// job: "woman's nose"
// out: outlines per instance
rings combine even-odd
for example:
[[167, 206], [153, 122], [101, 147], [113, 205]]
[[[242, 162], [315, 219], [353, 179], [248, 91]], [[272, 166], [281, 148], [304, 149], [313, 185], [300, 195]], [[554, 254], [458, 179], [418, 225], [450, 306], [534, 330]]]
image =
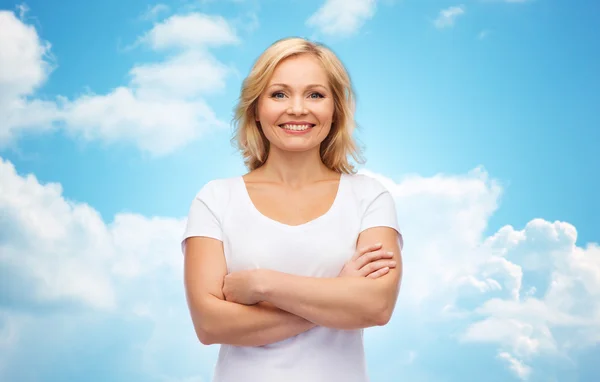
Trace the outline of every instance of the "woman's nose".
[[307, 113], [307, 111], [304, 105], [304, 100], [300, 97], [299, 97], [292, 99], [292, 100], [291, 104], [287, 111], [290, 114], [298, 115]]

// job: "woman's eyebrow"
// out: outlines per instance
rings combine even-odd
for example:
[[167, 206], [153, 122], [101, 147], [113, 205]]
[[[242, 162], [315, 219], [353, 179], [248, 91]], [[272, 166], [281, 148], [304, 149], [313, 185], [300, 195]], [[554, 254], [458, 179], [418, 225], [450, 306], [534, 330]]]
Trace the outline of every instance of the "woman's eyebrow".
[[[280, 83], [274, 83], [269, 86], [269, 88], [274, 87], [284, 87], [282, 88], [290, 89], [290, 86], [286, 84]], [[329, 89], [325, 86], [320, 84], [310, 84], [305, 87], [307, 88], [315, 88], [317, 87], [322, 88], [326, 90], [328, 90]]]

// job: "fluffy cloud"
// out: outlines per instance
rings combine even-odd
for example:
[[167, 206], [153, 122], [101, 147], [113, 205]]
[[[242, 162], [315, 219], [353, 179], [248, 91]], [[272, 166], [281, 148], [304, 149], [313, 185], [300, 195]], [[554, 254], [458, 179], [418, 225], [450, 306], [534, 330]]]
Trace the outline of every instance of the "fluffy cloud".
[[498, 358], [504, 360], [508, 366], [520, 379], [524, 380], [528, 379], [531, 373], [531, 368], [525, 365], [520, 361], [509, 354], [510, 353], [502, 352], [498, 354]]
[[[41, 100], [34, 100], [28, 99], [47, 79], [54, 67], [50, 54], [51, 45], [47, 42], [41, 40], [34, 27], [23, 23], [13, 12], [0, 11], [0, 69], [0, 123], [0, 148], [9, 144], [23, 131], [35, 131], [46, 130], [51, 127], [50, 121], [56, 118], [57, 109], [54, 103]], [[19, 8], [22, 16], [26, 13], [26, 8]]]
[[307, 26], [314, 28], [326, 35], [347, 36], [354, 34], [363, 26], [365, 22], [373, 17], [375, 13], [376, 4], [376, 0], [326, 0], [324, 4], [306, 21]]
[[488, 239], [484, 245], [495, 250], [498, 256], [519, 265], [522, 270], [522, 289], [527, 291], [526, 295], [510, 299], [490, 298], [473, 311], [480, 320], [470, 325], [464, 333], [463, 340], [468, 341], [496, 343], [503, 354], [509, 354], [511, 362], [516, 359], [520, 365], [538, 355], [565, 356], [571, 351], [593, 346], [600, 340], [600, 249], [596, 244], [590, 244], [586, 249], [576, 246], [577, 235], [574, 226], [561, 222], [549, 222], [535, 218], [522, 230], [518, 231], [506, 226], [496, 235]]
[[[551, 222], [534, 218], [521, 231], [507, 225], [488, 238], [484, 234], [489, 218], [498, 206], [502, 186], [489, 178], [486, 172], [479, 168], [462, 177], [437, 175], [429, 178], [410, 176], [397, 183], [387, 178], [366, 172], [382, 181], [396, 197], [400, 223], [407, 222], [404, 228], [405, 246], [405, 273], [398, 311], [416, 321], [402, 320], [402, 330], [414, 330], [427, 338], [434, 331], [437, 337], [460, 331], [453, 341], [464, 346], [476, 344], [494, 345], [497, 358], [519, 378], [526, 379], [544, 372], [533, 367], [540, 359], [565, 359], [572, 352], [590, 348], [600, 341], [600, 248], [595, 243], [583, 248], [576, 246], [577, 230], [566, 222]], [[377, 336], [378, 343], [394, 336], [390, 327], [386, 334]], [[436, 326], [436, 331], [426, 323], [432, 321]]]
[[[407, 379], [444, 380], [450, 371], [442, 364], [436, 371], [435, 359], [469, 359], [474, 362], [463, 368], [470, 379], [478, 377], [476, 365], [486, 363], [519, 378], [553, 379], [552, 368], [538, 368], [540, 360], [557, 360], [600, 342], [600, 249], [595, 243], [583, 248], [576, 245], [576, 228], [566, 223], [533, 219], [520, 231], [508, 225], [487, 238], [484, 233], [489, 218], [497, 208], [502, 188], [480, 168], [462, 176], [439, 175], [431, 177], [409, 176], [398, 182], [370, 172], [394, 193], [405, 238], [405, 275], [396, 314], [389, 326], [367, 330], [368, 354], [378, 354], [369, 361], [374, 380], [384, 379], [400, 364]], [[1, 160], [0, 165], [0, 331], [0, 379], [10, 380], [39, 378], [51, 374], [72, 354], [106, 354], [94, 364], [102, 366], [104, 379], [182, 380], [209, 381], [217, 349], [199, 345], [194, 336], [183, 291], [179, 242], [185, 219], [119, 214], [106, 224], [91, 206], [63, 198], [60, 184], [40, 184], [33, 175], [19, 175], [11, 163]], [[84, 363], [72, 367], [64, 379], [81, 379], [92, 367]], [[36, 348], [35, 371], [31, 371], [31, 350]], [[115, 353], [101, 351], [107, 347], [120, 350]], [[178, 348], [176, 357], [170, 349]]]
[[161, 50], [174, 48], [195, 49], [202, 49], [212, 46], [219, 46], [238, 43], [239, 40], [234, 31], [225, 19], [219, 16], [213, 16], [196, 13], [186, 15], [174, 15], [163, 22], [154, 26], [142, 39], [148, 41], [155, 50]]
[[437, 29], [449, 28], [447, 27], [453, 27], [457, 18], [465, 13], [465, 7], [461, 5], [459, 6], [452, 6], [446, 9], [441, 10], [439, 14], [437, 19], [433, 22]]
[[137, 65], [131, 69], [130, 74], [132, 78], [131, 85], [137, 89], [139, 95], [148, 98], [155, 98], [166, 95], [170, 98], [181, 99], [192, 97], [196, 94], [209, 94], [225, 88], [225, 81], [230, 69], [214, 58], [202, 52], [187, 51], [163, 62]]
[[[178, 241], [183, 229], [184, 220], [175, 218], [145, 217], [133, 214], [119, 214], [108, 224], [102, 221], [97, 211], [85, 204], [64, 199], [60, 183], [40, 184], [34, 175], [19, 176], [12, 164], [0, 158], [0, 380], [47, 380], [52, 376], [58, 380], [89, 380], [89, 373], [100, 365], [104, 371], [92, 372], [98, 380], [114, 380], [124, 378], [135, 380], [170, 380], [159, 376], [166, 375], [172, 380], [183, 379], [198, 374], [198, 368], [210, 371], [210, 364], [203, 365], [201, 360], [213, 357], [214, 349], [198, 346], [186, 309], [181, 273], [182, 261]], [[74, 357], [83, 357], [65, 369], [64, 362], [72, 362]], [[172, 356], [174, 347], [181, 351], [175, 360]], [[94, 365], [83, 361], [89, 356]]]
[[88, 94], [70, 102], [66, 102], [62, 109], [67, 131], [74, 136], [89, 140], [94, 140], [112, 143], [123, 141], [133, 143], [141, 149], [156, 155], [167, 154], [184, 145], [212, 127], [221, 127], [225, 124], [218, 120], [211, 108], [201, 99], [192, 100], [158, 97], [145, 97], [145, 88], [140, 92], [128, 87], [120, 87], [105, 95]]
[[50, 50], [50, 44], [41, 41], [34, 27], [23, 24], [12, 12], [0, 11], [0, 21], [3, 31], [0, 35], [0, 61], [3, 69], [0, 73], [0, 79], [3, 91], [2, 96], [21, 96], [30, 94], [45, 81], [52, 68], [47, 56]]
[[[447, 290], [447, 282], [468, 283], [468, 278], [486, 261], [480, 254], [478, 248], [483, 232], [491, 215], [497, 208], [502, 187], [495, 181], [490, 179], [483, 170], [478, 168], [466, 175], [453, 177], [441, 175], [425, 178], [418, 176], [407, 176], [400, 184], [376, 174], [365, 172], [381, 181], [395, 196], [398, 203], [399, 221], [404, 230], [405, 244], [408, 252], [418, 254], [416, 267], [426, 267], [428, 271], [415, 273], [408, 271], [405, 279], [412, 284], [411, 292], [406, 296], [414, 306], [433, 298]], [[408, 266], [416, 259], [409, 255]]]
[[145, 20], [156, 20], [161, 14], [169, 12], [170, 9], [168, 5], [162, 4], [157, 4], [153, 6], [148, 5], [147, 9], [140, 17], [140, 19]]
[[72, 100], [65, 97], [59, 97], [54, 101], [42, 100], [33, 98], [36, 89], [44, 83], [53, 68], [49, 60], [50, 44], [41, 41], [34, 27], [26, 24], [11, 12], [0, 12], [0, 65], [9, 69], [0, 73], [0, 146], [14, 143], [19, 134], [27, 130], [46, 130], [59, 125], [71, 135], [88, 140], [108, 142], [127, 142], [155, 155], [167, 154], [199, 137], [209, 129], [224, 127], [228, 125], [220, 120], [205, 101], [205, 97], [224, 88], [226, 79], [233, 71], [214, 57], [208, 50], [214, 47], [239, 43], [239, 38], [224, 18], [196, 13], [185, 15], [174, 15], [157, 24], [139, 39], [139, 43], [147, 45], [158, 52], [165, 52], [166, 58], [162, 61], [139, 64], [130, 69], [130, 84], [116, 88], [107, 94], [98, 94], [90, 92]]
[[[22, 177], [17, 174], [13, 165], [0, 158], [0, 210], [2, 218], [0, 222], [0, 278], [7, 283], [7, 288], [2, 288], [2, 300], [25, 310], [33, 308], [63, 309], [66, 305], [102, 311], [112, 311], [123, 308], [129, 297], [116, 289], [119, 285], [114, 280], [125, 283], [163, 268], [170, 272], [177, 272], [179, 258], [170, 253], [177, 249], [171, 241], [182, 229], [182, 222], [176, 219], [148, 218], [130, 214], [117, 215], [109, 226], [104, 223], [96, 210], [85, 204], [68, 201], [61, 196], [62, 190], [60, 184], [53, 183], [41, 185], [33, 175]], [[137, 227], [138, 231], [132, 231], [131, 227]]]

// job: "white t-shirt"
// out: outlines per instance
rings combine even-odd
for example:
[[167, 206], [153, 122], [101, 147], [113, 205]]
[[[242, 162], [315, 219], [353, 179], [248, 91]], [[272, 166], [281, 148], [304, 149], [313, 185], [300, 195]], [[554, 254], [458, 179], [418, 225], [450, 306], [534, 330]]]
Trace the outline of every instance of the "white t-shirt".
[[[323, 215], [307, 223], [295, 226], [286, 225], [269, 218], [259, 212], [251, 201], [242, 177], [229, 178], [210, 181], [199, 191], [191, 205], [182, 245], [189, 236], [204, 236], [223, 241], [228, 272], [259, 268], [263, 268], [297, 275], [315, 277], [337, 277], [346, 261], [354, 254], [359, 233], [371, 227], [382, 226], [391, 227], [399, 232], [395, 206], [392, 196], [377, 180], [362, 174], [352, 175], [342, 174], [337, 194], [331, 208]], [[363, 344], [363, 330], [339, 330], [318, 326], [297, 336], [269, 345], [257, 347], [246, 347], [221, 345], [213, 382], [328, 382], [332, 381], [355, 382], [368, 382]], [[403, 238], [399, 234], [400, 246]]]

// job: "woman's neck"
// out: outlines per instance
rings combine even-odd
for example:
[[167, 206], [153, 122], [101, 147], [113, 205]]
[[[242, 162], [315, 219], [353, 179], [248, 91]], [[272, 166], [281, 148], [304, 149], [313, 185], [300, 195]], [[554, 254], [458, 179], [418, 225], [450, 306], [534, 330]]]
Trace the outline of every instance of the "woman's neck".
[[304, 185], [327, 179], [331, 179], [337, 175], [337, 173], [327, 168], [321, 159], [318, 146], [315, 150], [300, 152], [286, 152], [282, 151], [277, 148], [272, 147], [266, 163], [257, 170], [265, 180], [281, 183], [294, 187], [300, 187]]

